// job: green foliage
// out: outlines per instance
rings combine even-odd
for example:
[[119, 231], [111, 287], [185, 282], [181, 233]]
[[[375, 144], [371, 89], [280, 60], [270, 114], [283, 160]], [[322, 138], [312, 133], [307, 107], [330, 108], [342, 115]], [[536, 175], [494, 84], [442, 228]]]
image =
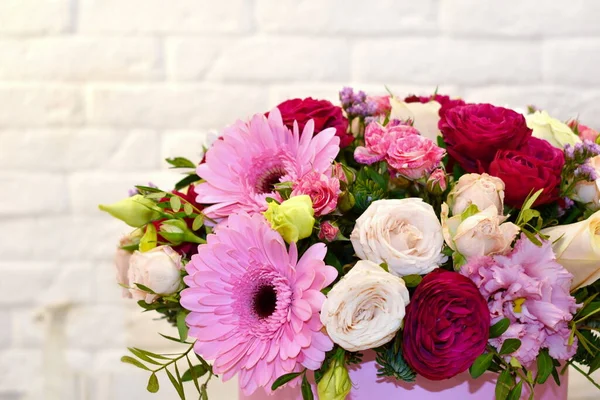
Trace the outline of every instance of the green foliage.
[[552, 358], [549, 354], [547, 349], [542, 349], [539, 354], [537, 358], [537, 369], [538, 369], [536, 378], [536, 382], [540, 384], [545, 383], [548, 378], [551, 374], [555, 367]]
[[516, 351], [520, 348], [521, 344], [521, 340], [514, 338], [509, 338], [504, 341], [499, 352], [499, 355], [505, 355], [510, 354]]
[[304, 372], [297, 372], [293, 373], [289, 373], [278, 377], [272, 385], [271, 388], [273, 391], [282, 386], [295, 379], [304, 374]]
[[389, 178], [387, 172], [383, 175], [370, 167], [365, 167], [359, 171], [356, 180], [352, 186], [351, 192], [353, 195], [355, 202], [354, 208], [359, 212], [366, 210], [371, 203], [377, 200], [388, 198], [388, 184]]
[[506, 370], [502, 371], [499, 376], [496, 385], [495, 391], [495, 395], [497, 400], [503, 400], [507, 399], [510, 392], [516, 382], [514, 377], [511, 373], [507, 368]]
[[190, 185], [199, 181], [200, 181], [200, 177], [196, 174], [195, 173], [191, 173], [181, 180], [175, 184], [175, 190], [180, 190]]
[[307, 379], [306, 374], [304, 374], [302, 379], [301, 390], [303, 400], [312, 400], [315, 398], [314, 397], [311, 386]]
[[471, 376], [475, 379], [479, 377], [485, 373], [488, 369], [492, 363], [493, 358], [495, 353], [489, 352], [481, 355], [475, 360], [469, 369]]
[[496, 323], [490, 327], [490, 331], [489, 336], [491, 338], [496, 338], [502, 335], [508, 329], [510, 324], [510, 320], [507, 318], [503, 318]]
[[376, 361], [379, 366], [377, 372], [377, 377], [391, 377], [408, 382], [412, 382], [416, 379], [416, 374], [407, 363], [403, 356], [399, 336], [398, 336], [394, 342], [375, 349], [376, 353]]
[[183, 157], [177, 157], [173, 158], [168, 158], [164, 160], [171, 165], [171, 168], [189, 168], [194, 169], [196, 166], [193, 162]]

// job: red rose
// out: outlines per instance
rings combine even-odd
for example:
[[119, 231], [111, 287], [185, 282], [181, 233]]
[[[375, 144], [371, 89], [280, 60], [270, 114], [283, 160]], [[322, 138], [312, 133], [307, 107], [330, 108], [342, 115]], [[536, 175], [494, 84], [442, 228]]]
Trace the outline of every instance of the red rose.
[[412, 95], [405, 98], [404, 101], [407, 103], [412, 103], [416, 102], [425, 103], [429, 102], [433, 100], [438, 102], [441, 106], [439, 113], [440, 118], [448, 110], [452, 108], [457, 106], [461, 106], [466, 104], [464, 100], [460, 99], [452, 99], [447, 95], [434, 94], [430, 96], [420, 96]]
[[293, 129], [293, 123], [297, 120], [300, 132], [311, 118], [314, 120], [315, 127], [314, 132], [318, 133], [327, 128], [336, 128], [336, 134], [340, 139], [340, 147], [347, 147], [354, 139], [353, 135], [347, 132], [348, 126], [348, 121], [343, 115], [341, 108], [326, 100], [318, 100], [311, 98], [301, 99], [297, 98], [285, 101], [277, 106], [282, 116], [283, 122], [288, 128]]
[[531, 136], [532, 130], [527, 127], [524, 116], [512, 110], [487, 104], [466, 104], [468, 105], [454, 107], [448, 110], [442, 115], [438, 126], [442, 134], [447, 147], [448, 154], [455, 160], [468, 172], [477, 172], [486, 171], [498, 150], [519, 149]]
[[521, 207], [524, 201], [529, 194], [543, 188], [544, 190], [534, 205], [547, 204], [558, 200], [562, 169], [565, 163], [564, 153], [544, 140], [532, 137], [526, 144], [517, 150], [508, 150], [498, 151], [494, 159], [489, 166], [489, 173], [505, 182], [505, 203], [515, 207]]
[[485, 349], [489, 338], [490, 314], [486, 301], [480, 293], [476, 285], [468, 278], [458, 273], [437, 269], [425, 277], [415, 291], [408, 306], [404, 322], [403, 345], [403, 354], [408, 364], [419, 374], [431, 380], [441, 380], [450, 378], [466, 370]]

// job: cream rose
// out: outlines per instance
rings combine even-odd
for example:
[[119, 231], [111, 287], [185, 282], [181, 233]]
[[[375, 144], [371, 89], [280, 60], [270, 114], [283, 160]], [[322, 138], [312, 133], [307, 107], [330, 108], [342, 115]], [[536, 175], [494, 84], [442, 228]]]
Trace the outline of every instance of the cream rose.
[[[169, 295], [177, 292], [181, 284], [181, 277], [180, 270], [182, 269], [181, 256], [169, 246], [160, 246], [146, 252], [135, 251], [131, 256], [129, 261], [128, 280], [130, 287], [129, 291], [135, 300], [145, 300], [147, 304], [154, 302], [158, 297], [158, 295]], [[147, 293], [136, 287], [135, 283], [143, 284], [157, 294]]]
[[390, 119], [398, 119], [404, 121], [410, 119], [413, 121], [413, 125], [421, 134], [437, 143], [437, 137], [441, 135], [438, 128], [440, 104], [433, 100], [426, 103], [415, 102], [413, 103], [407, 103], [392, 97], [390, 100], [391, 110]]
[[453, 216], [459, 215], [471, 205], [473, 204], [477, 206], [480, 211], [486, 209], [490, 206], [494, 206], [499, 214], [503, 214], [504, 202], [504, 192], [505, 186], [502, 180], [484, 173], [482, 174], [471, 173], [461, 176], [457, 183], [448, 195], [447, 201]]
[[127, 298], [131, 298], [132, 296], [130, 292], [126, 287], [129, 287], [129, 281], [128, 277], [129, 265], [130, 259], [132, 255], [132, 252], [122, 249], [121, 247], [131, 244], [131, 240], [129, 236], [126, 236], [120, 239], [119, 246], [115, 253], [114, 261], [116, 269], [116, 278], [118, 283], [123, 287], [122, 292], [122, 297]]
[[462, 255], [467, 259], [477, 256], [483, 256], [503, 253], [510, 249], [510, 245], [520, 230], [518, 226], [510, 222], [503, 223], [507, 217], [498, 215], [495, 206], [491, 205], [484, 210], [470, 216], [456, 215], [448, 219], [449, 207], [445, 202], [442, 206], [441, 216], [444, 238], [449, 247]]
[[[599, 178], [594, 181], [589, 182], [587, 181], [581, 181], [576, 184], [573, 200], [587, 204], [588, 207], [593, 210], [600, 208], [600, 178]], [[589, 159], [589, 164], [594, 168], [596, 175], [600, 177], [600, 156], [600, 155]]]
[[533, 136], [548, 141], [553, 146], [562, 149], [568, 144], [573, 145], [582, 141], [572, 130], [568, 125], [557, 119], [553, 118], [545, 111], [537, 111], [532, 114], [526, 115], [526, 122], [528, 127], [533, 130]]
[[549, 240], [553, 243], [553, 249], [558, 262], [574, 276], [571, 287], [571, 291], [591, 284], [600, 278], [600, 211], [597, 211], [586, 220], [571, 224], [552, 227], [541, 230], [541, 233], [549, 236]]
[[355, 227], [350, 237], [354, 250], [360, 259], [372, 261], [378, 264], [386, 263], [391, 273], [398, 276], [429, 273], [443, 263], [447, 259], [441, 252], [444, 242], [441, 225], [431, 205], [424, 202], [419, 198], [406, 198], [404, 199], [382, 200], [373, 202], [363, 214], [357, 219]]
[[358, 351], [378, 347], [392, 340], [401, 326], [405, 313], [406, 306], [409, 302], [409, 293], [403, 280], [385, 271], [378, 265], [370, 261], [359, 261], [331, 290], [322, 306], [320, 317], [331, 339], [343, 348], [349, 351]]

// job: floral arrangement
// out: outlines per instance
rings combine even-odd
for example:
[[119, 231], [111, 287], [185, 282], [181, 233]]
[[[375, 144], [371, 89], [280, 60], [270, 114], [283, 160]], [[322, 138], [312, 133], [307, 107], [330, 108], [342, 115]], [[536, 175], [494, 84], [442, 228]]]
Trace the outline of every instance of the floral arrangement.
[[591, 380], [590, 373], [600, 368], [600, 279], [600, 139], [597, 132], [574, 119], [564, 123], [532, 107], [522, 112], [489, 104], [472, 104], [438, 94], [423, 97], [373, 96], [345, 87], [340, 93], [341, 106], [313, 98], [287, 100], [272, 110], [226, 127], [198, 164], [180, 157], [166, 160], [185, 175], [170, 191], [151, 186], [137, 186], [129, 198], [101, 208], [135, 229], [120, 241], [116, 257], [117, 277], [125, 296], [135, 299], [144, 310], [157, 313], [178, 329], [179, 337], [162, 336], [187, 347], [179, 354], [161, 355], [134, 347], [122, 360], [150, 372], [148, 391], [159, 391], [158, 373], [165, 373], [181, 398], [185, 399], [184, 382], [192, 381], [201, 399], [207, 399], [207, 381], [217, 376], [226, 380], [238, 374], [240, 386], [247, 395], [262, 387], [269, 393], [284, 385], [300, 385], [304, 399], [314, 398], [310, 382], [316, 382], [319, 399], [344, 399], [352, 389], [347, 366], [361, 362], [362, 351], [376, 351], [379, 376], [412, 382], [418, 374], [432, 380], [446, 379], [468, 370], [474, 379], [489, 371], [497, 373], [496, 399], [534, 398], [534, 388], [551, 378], [560, 385], [562, 373], [570, 364]]

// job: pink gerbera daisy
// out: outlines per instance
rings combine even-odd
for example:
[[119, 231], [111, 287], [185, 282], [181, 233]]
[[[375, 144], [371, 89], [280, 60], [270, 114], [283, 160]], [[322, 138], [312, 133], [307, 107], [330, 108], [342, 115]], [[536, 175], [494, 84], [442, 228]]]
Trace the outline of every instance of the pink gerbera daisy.
[[284, 125], [279, 111], [276, 107], [266, 118], [263, 114], [254, 115], [248, 122], [239, 121], [223, 131], [222, 140], [216, 141], [206, 154], [206, 162], [197, 167], [197, 174], [206, 181], [196, 187], [197, 201], [203, 204], [214, 204], [203, 211], [211, 218], [224, 218], [239, 210], [251, 213], [263, 211], [267, 208], [266, 198], [270, 197], [281, 200], [278, 193], [274, 191], [274, 185], [281, 182], [296, 182], [309, 172], [323, 173], [329, 168], [339, 151], [339, 137], [335, 136], [336, 130], [332, 128], [326, 129], [313, 137], [314, 123], [311, 119], [307, 122], [301, 135], [296, 123], [292, 132]]
[[216, 233], [208, 236], [206, 244], [200, 245], [198, 253], [186, 267], [188, 274], [184, 279], [189, 287], [181, 292], [181, 305], [191, 311], [186, 320], [190, 336], [197, 338], [194, 351], [207, 359], [214, 360], [213, 369], [226, 380], [239, 372], [239, 380], [244, 393], [250, 394], [262, 386], [269, 392], [272, 384], [279, 376], [306, 368], [312, 370], [319, 369], [327, 352], [334, 346], [328, 336], [322, 332], [319, 313], [325, 297], [320, 290], [331, 284], [337, 275], [337, 271], [323, 262], [327, 250], [324, 244], [318, 243], [309, 248], [299, 260], [296, 245], [292, 243], [288, 252], [284, 241], [278, 233], [271, 229], [262, 215], [233, 214], [216, 229]]

